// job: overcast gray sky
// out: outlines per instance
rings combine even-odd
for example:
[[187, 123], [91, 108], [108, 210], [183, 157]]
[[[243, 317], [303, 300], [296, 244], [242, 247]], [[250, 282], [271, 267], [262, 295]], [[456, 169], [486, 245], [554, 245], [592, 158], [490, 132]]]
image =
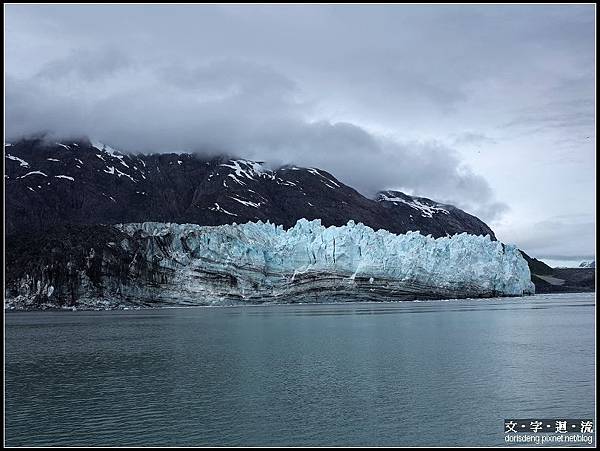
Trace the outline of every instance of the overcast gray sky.
[[595, 247], [595, 5], [558, 6], [403, 6], [215, 6], [187, 5], [169, 6], [9, 5], [5, 7], [5, 41], [6, 133], [9, 140], [44, 130], [61, 135], [86, 135], [125, 150], [225, 152], [256, 160], [322, 167], [368, 196], [381, 189], [396, 189], [455, 204], [487, 221], [502, 241], [516, 243], [531, 255], [557, 261], [594, 258]]

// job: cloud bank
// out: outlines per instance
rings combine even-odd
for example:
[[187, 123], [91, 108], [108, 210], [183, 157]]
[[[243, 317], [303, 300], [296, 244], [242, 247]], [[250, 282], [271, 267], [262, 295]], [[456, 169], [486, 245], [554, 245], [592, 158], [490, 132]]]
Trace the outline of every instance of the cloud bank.
[[575, 150], [582, 163], [589, 162], [594, 106], [590, 101], [594, 79], [594, 22], [593, 7], [537, 6], [386, 5], [305, 6], [99, 5], [8, 5], [6, 9], [6, 135], [9, 140], [44, 130], [58, 136], [88, 136], [127, 151], [223, 153], [280, 164], [322, 167], [368, 196], [381, 189], [397, 189], [457, 205], [489, 222], [498, 220], [511, 211], [533, 208], [539, 202], [527, 197], [528, 181], [549, 168], [537, 168], [539, 142], [527, 142], [524, 150], [521, 136], [542, 138], [560, 151], [543, 156], [552, 162], [571, 157]]
[[267, 66], [244, 60], [226, 59], [201, 64], [139, 65], [117, 50], [104, 50], [97, 54], [77, 52], [59, 60], [50, 61], [29, 78], [7, 77], [6, 118], [7, 137], [13, 139], [42, 131], [57, 137], [86, 136], [105, 141], [116, 147], [136, 152], [158, 152], [191, 151], [207, 154], [224, 153], [266, 161], [273, 165], [294, 164], [319, 167], [330, 171], [343, 181], [370, 197], [379, 190], [394, 188], [456, 204], [489, 219], [504, 211], [505, 205], [495, 201], [489, 184], [461, 161], [455, 150], [439, 142], [404, 142], [375, 134], [354, 123], [307, 119], [313, 112], [314, 106], [302, 100], [299, 87], [293, 80]]

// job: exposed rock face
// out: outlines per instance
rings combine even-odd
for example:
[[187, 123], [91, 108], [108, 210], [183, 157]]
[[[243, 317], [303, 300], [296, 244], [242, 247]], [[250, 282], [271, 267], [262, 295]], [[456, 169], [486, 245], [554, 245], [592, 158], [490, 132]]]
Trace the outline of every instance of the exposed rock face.
[[9, 235], [24, 230], [41, 231], [58, 224], [109, 224], [151, 221], [218, 225], [261, 220], [292, 227], [298, 219], [321, 219], [324, 225], [343, 225], [351, 220], [398, 234], [416, 230], [437, 237], [465, 232], [477, 235], [490, 235], [494, 240], [494, 233], [485, 223], [457, 208], [426, 199], [413, 197], [397, 192], [382, 192], [374, 199], [367, 198], [323, 170], [311, 168], [283, 167], [272, 171], [261, 163], [224, 157], [209, 158], [188, 154], [123, 154], [102, 144], [81, 140], [75, 142], [53, 143], [33, 139], [5, 145], [6, 230]]
[[[102, 306], [113, 307], [118, 304], [120, 286], [130, 282], [129, 269], [134, 255], [131, 251], [123, 249], [120, 244], [128, 237], [113, 227], [96, 225], [60, 226], [49, 229], [44, 234], [33, 234], [28, 231], [14, 234], [7, 240], [6, 255], [6, 264], [5, 307], [32, 309], [51, 307], [66, 307], [86, 305], [90, 307]], [[142, 267], [153, 268], [149, 262], [143, 262]]]
[[215, 305], [263, 302], [312, 302], [427, 299], [502, 296], [518, 296], [534, 292], [527, 263], [516, 248], [485, 237], [463, 234], [435, 239], [414, 232], [398, 235], [351, 222], [342, 227], [325, 227], [318, 221], [301, 220], [290, 230], [263, 222], [207, 227], [190, 224], [151, 223], [86, 227], [72, 230], [60, 229], [37, 243], [18, 241], [8, 254], [9, 276], [8, 291], [9, 307], [32, 308], [47, 306], [112, 307], [117, 306]]

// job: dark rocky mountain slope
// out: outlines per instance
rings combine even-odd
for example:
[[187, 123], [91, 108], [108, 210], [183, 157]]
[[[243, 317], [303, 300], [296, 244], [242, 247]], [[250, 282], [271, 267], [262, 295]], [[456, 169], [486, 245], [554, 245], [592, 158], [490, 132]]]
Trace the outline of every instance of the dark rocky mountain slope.
[[58, 224], [106, 224], [151, 221], [217, 225], [261, 220], [292, 227], [299, 218], [313, 219], [320, 218], [324, 225], [344, 225], [351, 219], [377, 229], [382, 228], [399, 234], [413, 229], [437, 237], [464, 232], [495, 237], [491, 229], [479, 219], [455, 207], [393, 191], [380, 192], [375, 199], [369, 199], [323, 170], [310, 168], [284, 167], [270, 171], [262, 163], [225, 157], [205, 158], [195, 154], [122, 154], [102, 144], [81, 140], [74, 142], [48, 143], [38, 138], [5, 145], [6, 231], [8, 235], [21, 230], [38, 231]]

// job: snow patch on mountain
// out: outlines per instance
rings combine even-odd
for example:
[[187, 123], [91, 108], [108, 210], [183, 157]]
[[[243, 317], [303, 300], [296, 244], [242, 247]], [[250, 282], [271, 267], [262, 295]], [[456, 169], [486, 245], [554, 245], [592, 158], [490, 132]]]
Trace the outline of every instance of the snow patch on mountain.
[[252, 207], [254, 208], [258, 208], [262, 205], [261, 204], [260, 202], [253, 202], [246, 200], [240, 199], [234, 196], [229, 196], [232, 200], [236, 201], [246, 206]]
[[122, 176], [124, 176], [128, 178], [135, 183], [138, 181], [128, 174], [121, 171], [117, 168], [113, 166], [107, 166], [107, 167], [104, 171], [104, 172], [112, 175], [116, 175], [120, 178]]
[[6, 154], [6, 159], [7, 157], [10, 161], [11, 160], [19, 162], [21, 167], [28, 167], [30, 166], [29, 163], [22, 159], [18, 157], [14, 156], [10, 154]]
[[43, 173], [45, 172], [37, 171], [31, 171], [19, 177], [21, 179], [27, 177], [31, 175], [41, 175], [47, 177], [47, 174]]
[[414, 209], [419, 211], [422, 217], [433, 218], [433, 215], [437, 213], [450, 214], [446, 206], [432, 201], [425, 201], [424, 199], [414, 198], [404, 198], [393, 194], [393, 192], [382, 192], [377, 196], [377, 201], [383, 202], [402, 203]]
[[[330, 178], [322, 174], [318, 169], [314, 168], [307, 168], [307, 171], [312, 174], [320, 177], [325, 180], [321, 181], [327, 186], [333, 189], [338, 188], [341, 186], [339, 184]], [[330, 186], [333, 185], [335, 186]]]
[[266, 175], [270, 175], [271, 171], [268, 170], [264, 167], [262, 162], [251, 161], [249, 160], [238, 159], [236, 160], [229, 160], [228, 163], [224, 163], [219, 166], [223, 167], [227, 167], [233, 169], [236, 177], [243, 177], [247, 178], [251, 180], [255, 180], [255, 177], [260, 177]]
[[[129, 168], [128, 164], [124, 161], [125, 155], [117, 150], [105, 144], [98, 141], [92, 141], [91, 143], [93, 147], [106, 153], [110, 156], [119, 160], [121, 164], [128, 168]], [[101, 156], [97, 155], [100, 158], [104, 161], [104, 160]]]
[[209, 210], [220, 212], [224, 213], [231, 216], [238, 216], [237, 214], [233, 213], [230, 212], [221, 207], [218, 203], [214, 203], [215, 207], [208, 207]]

